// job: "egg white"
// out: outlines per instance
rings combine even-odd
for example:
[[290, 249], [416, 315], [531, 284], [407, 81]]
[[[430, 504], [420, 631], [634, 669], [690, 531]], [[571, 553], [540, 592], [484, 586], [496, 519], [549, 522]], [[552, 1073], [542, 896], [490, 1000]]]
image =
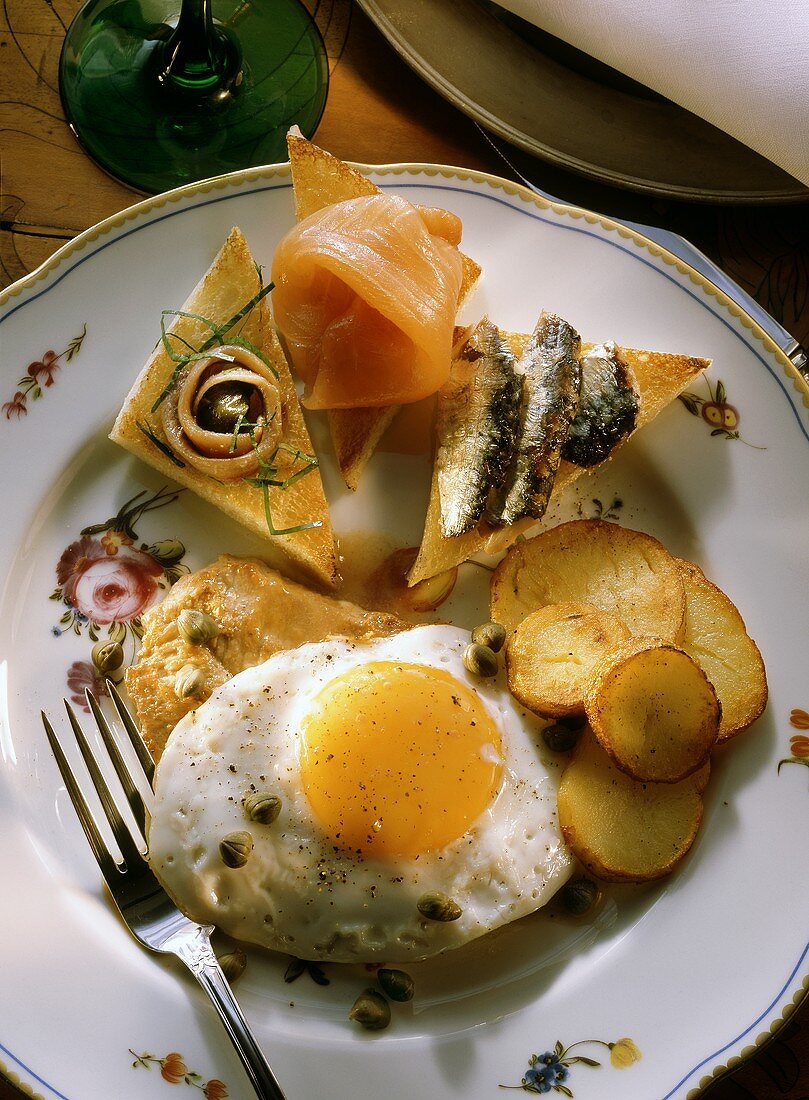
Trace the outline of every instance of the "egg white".
[[[196, 711], [187, 715], [173, 731], [157, 769], [149, 841], [151, 865], [179, 906], [197, 921], [214, 924], [235, 938], [308, 959], [352, 962], [415, 961], [460, 945], [538, 909], [568, 878], [573, 863], [559, 832], [556, 811], [559, 765], [547, 759], [539, 733], [542, 725], [511, 698], [502, 676], [482, 681], [466, 671], [461, 658], [470, 634], [454, 627], [426, 625], [368, 644], [336, 639], [281, 653], [229, 680]], [[444, 669], [477, 693], [502, 735], [503, 780], [498, 794], [470, 828], [452, 843], [411, 858], [383, 859], [337, 849], [313, 816], [300, 777], [298, 732], [318, 693], [330, 680], [370, 661], [398, 661]], [[244, 815], [243, 798], [252, 788], [271, 791], [282, 798], [281, 814], [270, 826], [253, 823]], [[462, 917], [449, 923], [427, 920], [417, 911], [416, 900], [427, 891], [441, 891], [461, 905]], [[233, 831], [250, 831], [255, 845], [244, 867], [230, 868], [221, 861], [220, 840]]]

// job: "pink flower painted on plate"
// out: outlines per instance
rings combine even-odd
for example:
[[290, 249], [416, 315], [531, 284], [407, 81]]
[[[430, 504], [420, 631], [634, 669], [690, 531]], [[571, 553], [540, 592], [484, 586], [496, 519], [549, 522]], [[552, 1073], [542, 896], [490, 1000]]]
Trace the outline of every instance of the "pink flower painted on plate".
[[78, 354], [86, 336], [87, 329], [85, 323], [80, 334], [74, 337], [62, 351], [58, 353], [49, 348], [40, 358], [30, 362], [23, 375], [18, 380], [18, 389], [10, 400], [2, 404], [2, 412], [7, 420], [19, 419], [28, 413], [28, 400], [35, 401], [42, 397], [44, 389], [52, 386], [55, 381], [55, 375], [61, 368], [61, 360], [68, 363]]
[[89, 713], [89, 707], [86, 701], [85, 692], [87, 688], [97, 699], [107, 694], [107, 689], [103, 679], [91, 661], [76, 661], [69, 667], [67, 675], [67, 684], [72, 704]]
[[54, 382], [54, 376], [59, 368], [59, 357], [57, 353], [52, 350], [48, 350], [44, 354], [41, 361], [35, 361], [30, 364], [27, 370], [28, 376], [41, 385], [48, 387], [52, 386]]
[[[50, 632], [57, 638], [69, 632], [79, 636], [87, 634], [91, 642], [100, 644], [91, 651], [90, 661], [75, 661], [66, 674], [73, 703], [86, 709], [84, 691], [88, 688], [97, 697], [107, 692], [102, 671], [116, 682], [124, 672], [118, 671], [125, 658], [123, 648], [129, 636], [134, 651], [143, 630], [140, 617], [188, 568], [182, 564], [186, 546], [177, 538], [165, 538], [149, 543], [138, 541], [136, 527], [144, 515], [174, 502], [181, 491], [164, 488], [149, 496], [145, 490], [126, 501], [115, 515], [99, 523], [88, 525], [63, 551], [56, 565], [57, 586], [49, 598], [62, 605], [63, 612]], [[105, 632], [111, 645], [120, 647], [115, 665], [110, 664], [109, 648], [100, 643], [99, 635]]]
[[99, 625], [105, 625], [116, 622], [128, 622], [140, 616], [154, 600], [158, 591], [158, 579], [163, 576], [164, 566], [147, 552], [125, 545], [115, 546], [113, 554], [103, 545], [103, 541], [85, 536], [66, 548], [57, 566], [57, 578], [67, 602], [89, 620]]
[[18, 419], [27, 413], [26, 396], [23, 391], [16, 391], [11, 400], [2, 404], [2, 412], [9, 421], [13, 417]]

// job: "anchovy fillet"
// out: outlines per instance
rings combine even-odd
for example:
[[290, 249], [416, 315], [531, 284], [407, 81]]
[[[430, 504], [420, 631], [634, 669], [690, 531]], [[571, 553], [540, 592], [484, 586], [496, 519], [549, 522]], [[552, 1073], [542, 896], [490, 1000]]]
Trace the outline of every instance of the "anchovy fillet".
[[452, 367], [449, 381], [440, 393], [437, 424], [438, 444], [436, 459], [442, 534], [447, 538], [472, 530], [482, 517], [490, 489], [501, 484], [519, 431], [522, 381], [516, 370], [515, 358], [494, 325], [485, 319], [478, 324]]
[[523, 392], [521, 426], [517, 444], [502, 490], [496, 494], [488, 517], [494, 525], [510, 524], [523, 517], [542, 518], [551, 494], [563, 447], [578, 406], [581, 378], [579, 355], [581, 343], [578, 333], [561, 317], [543, 312], [517, 364], [517, 371], [523, 375]]
[[621, 441], [633, 431], [637, 423], [639, 398], [633, 373], [617, 352], [614, 342], [609, 342], [592, 347], [581, 358], [582, 377], [579, 407], [562, 450], [562, 457], [573, 464], [583, 467], [591, 467], [604, 461]]

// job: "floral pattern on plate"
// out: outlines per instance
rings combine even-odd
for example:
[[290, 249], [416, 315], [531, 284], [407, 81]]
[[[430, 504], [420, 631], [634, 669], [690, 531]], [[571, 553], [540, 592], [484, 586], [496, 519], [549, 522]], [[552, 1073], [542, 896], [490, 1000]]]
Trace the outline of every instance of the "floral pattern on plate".
[[631, 1038], [624, 1037], [612, 1043], [599, 1040], [583, 1040], [566, 1047], [558, 1040], [553, 1050], [531, 1056], [526, 1070], [519, 1085], [500, 1085], [505, 1089], [516, 1089], [535, 1094], [559, 1093], [572, 1098], [574, 1094], [569, 1084], [571, 1066], [579, 1064], [595, 1068], [602, 1066], [598, 1060], [581, 1054], [570, 1055], [575, 1048], [588, 1045], [598, 1045], [609, 1049], [611, 1065], [619, 1069], [629, 1067], [641, 1058], [641, 1052]]
[[[780, 760], [778, 764], [778, 773], [784, 764], [799, 764], [809, 767], [809, 734], [803, 733], [790, 737], [790, 751], [791, 755]], [[790, 718], [790, 723], [795, 729], [809, 731], [809, 712], [803, 709], [796, 708], [791, 711]]]
[[679, 395], [678, 399], [692, 415], [701, 417], [711, 429], [711, 437], [723, 437], [729, 440], [740, 440], [755, 449], [763, 450], [767, 448], [748, 443], [740, 434], [738, 428], [741, 418], [738, 408], [728, 402], [726, 388], [723, 382], [718, 379], [713, 389], [707, 376], [702, 375], [708, 394], [707, 398], [693, 392], [686, 391]]
[[86, 322], [80, 334], [70, 340], [65, 349], [58, 353], [48, 349], [39, 360], [32, 361], [27, 368], [26, 373], [17, 381], [18, 388], [11, 399], [2, 405], [2, 412], [7, 420], [19, 419], [28, 413], [28, 400], [35, 401], [42, 396], [44, 388], [49, 388], [54, 384], [55, 376], [61, 365], [59, 361], [69, 362], [77, 355], [81, 348], [87, 332]]
[[[81, 636], [86, 631], [91, 641], [97, 644], [101, 629], [105, 627], [109, 641], [122, 646], [129, 634], [134, 641], [142, 636], [141, 616], [188, 568], [181, 563], [185, 553], [185, 545], [175, 537], [137, 545], [136, 525], [145, 514], [173, 503], [181, 490], [169, 490], [165, 487], [150, 496], [144, 490], [125, 502], [116, 515], [101, 523], [87, 526], [80, 533], [80, 537], [65, 548], [56, 566], [57, 587], [49, 597], [67, 608], [51, 631], [57, 637], [69, 631]], [[74, 661], [66, 674], [71, 699], [76, 705], [86, 709], [84, 693], [86, 687], [98, 696], [106, 693], [102, 668], [94, 661]]]
[[170, 1052], [161, 1058], [150, 1053], [138, 1054], [130, 1048], [130, 1053], [135, 1059], [131, 1067], [151, 1069], [152, 1065], [159, 1066], [162, 1078], [171, 1085], [184, 1084], [197, 1088], [208, 1100], [226, 1100], [229, 1094], [226, 1084], [217, 1078], [212, 1078], [206, 1081], [200, 1074], [188, 1069], [182, 1055], [177, 1052]]

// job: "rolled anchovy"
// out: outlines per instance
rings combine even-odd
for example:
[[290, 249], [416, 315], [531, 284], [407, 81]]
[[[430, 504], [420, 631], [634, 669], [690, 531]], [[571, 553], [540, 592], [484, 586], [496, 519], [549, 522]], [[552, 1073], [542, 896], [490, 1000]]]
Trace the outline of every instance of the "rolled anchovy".
[[639, 397], [633, 372], [617, 351], [614, 343], [610, 342], [591, 347], [581, 358], [582, 377], [579, 407], [562, 450], [562, 458], [580, 467], [591, 467], [605, 460], [619, 443], [635, 429], [639, 408]]
[[484, 318], [475, 328], [460, 355], [453, 364], [449, 381], [440, 393], [438, 411], [438, 445], [436, 457], [442, 533], [445, 537], [460, 535], [474, 528], [482, 516], [491, 487], [501, 484], [519, 430], [522, 381], [516, 370], [515, 358], [493, 324]]
[[494, 525], [510, 524], [523, 517], [542, 518], [551, 494], [564, 443], [577, 410], [581, 379], [579, 356], [581, 342], [578, 334], [567, 322], [555, 315], [543, 312], [517, 364], [517, 371], [524, 375], [521, 426], [516, 449], [501, 491], [495, 495], [488, 517]]

